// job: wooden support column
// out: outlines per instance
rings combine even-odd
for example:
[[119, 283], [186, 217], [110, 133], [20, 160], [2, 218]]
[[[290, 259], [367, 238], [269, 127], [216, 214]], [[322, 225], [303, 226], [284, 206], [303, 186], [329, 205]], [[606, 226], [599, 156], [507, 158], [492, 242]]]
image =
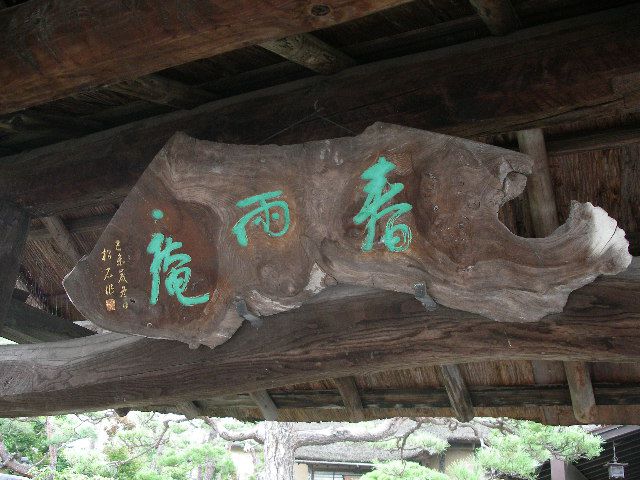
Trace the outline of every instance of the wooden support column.
[[5, 319], [9, 308], [19, 271], [22, 255], [28, 232], [29, 223], [29, 219], [25, 211], [18, 207], [8, 203], [0, 201], [0, 334], [2, 331]]
[[201, 408], [192, 401], [182, 402], [176, 405], [176, 410], [189, 419], [193, 419], [203, 416]]
[[263, 415], [264, 419], [268, 421], [278, 421], [278, 409], [272, 399], [267, 390], [259, 390], [248, 393], [252, 399], [257, 405]]
[[286, 59], [322, 74], [331, 74], [355, 65], [356, 63], [352, 58], [322, 41], [313, 35], [309, 34], [298, 34], [300, 35], [291, 36], [261, 44], [262, 47], [281, 56]]
[[345, 407], [349, 412], [351, 419], [355, 421], [365, 421], [364, 410], [362, 402], [354, 377], [349, 376], [347, 377], [342, 377], [334, 379]]
[[477, 10], [478, 14], [492, 34], [497, 35], [505, 35], [520, 28], [521, 23], [513, 5], [510, 0], [470, 0], [471, 5]]
[[564, 362], [565, 370], [569, 387], [574, 414], [577, 420], [582, 423], [595, 423], [597, 405], [596, 407], [595, 398], [590, 373], [589, 365], [584, 362], [572, 362]]
[[474, 409], [468, 389], [458, 366], [454, 364], [440, 365], [440, 371], [443, 378], [444, 385], [448, 395], [451, 406], [457, 419], [462, 422], [467, 422], [475, 418]]
[[[528, 199], [535, 237], [545, 237], [551, 234], [559, 225], [556, 202], [550, 172], [547, 153], [542, 129], [530, 129], [517, 132], [517, 137], [520, 151], [531, 156], [534, 161], [532, 173], [527, 180], [526, 192]], [[564, 364], [571, 394], [574, 413], [578, 421], [589, 423], [589, 418], [593, 418], [595, 407], [595, 400], [589, 374], [589, 368], [586, 363], [576, 362], [570, 362]], [[534, 365], [534, 370], [542, 367]]]

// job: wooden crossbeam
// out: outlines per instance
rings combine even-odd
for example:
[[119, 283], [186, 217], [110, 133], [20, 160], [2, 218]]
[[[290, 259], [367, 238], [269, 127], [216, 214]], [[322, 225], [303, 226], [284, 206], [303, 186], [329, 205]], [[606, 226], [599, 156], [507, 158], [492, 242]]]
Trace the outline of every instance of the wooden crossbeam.
[[189, 109], [208, 102], [214, 100], [216, 96], [200, 88], [184, 84], [174, 80], [156, 74], [149, 75], [131, 80], [127, 80], [107, 86], [109, 90], [140, 99], [159, 104], [181, 109]]
[[170, 67], [240, 48], [349, 21], [403, 3], [407, 0], [341, 0], [328, 2], [325, 9], [316, 9], [306, 1], [240, 2], [233, 0], [194, 0], [185, 3], [161, 2], [146, 4], [113, 0], [91, 0], [70, 4], [64, 1], [34, 0], [0, 12], [0, 56], [3, 60], [3, 68], [0, 72], [0, 113], [15, 111], [98, 86], [135, 78]]
[[7, 315], [18, 275], [22, 256], [22, 251], [26, 241], [29, 225], [29, 219], [26, 212], [23, 209], [8, 203], [0, 201], [0, 335], [4, 330], [5, 319]]
[[[101, 232], [106, 226], [112, 218], [113, 214], [101, 214], [72, 220], [64, 222], [64, 226], [69, 233], [78, 233]], [[52, 239], [52, 234], [50, 230], [44, 226], [34, 226], [29, 229], [29, 240], [48, 240]]]
[[80, 260], [81, 256], [75, 241], [60, 218], [56, 216], [52, 216], [48, 217], [42, 217], [41, 220], [43, 224], [53, 239], [55, 244], [66, 257], [71, 266], [75, 265]]
[[349, 67], [353, 66], [357, 63], [347, 55], [339, 50], [332, 47], [311, 34], [301, 34], [267, 42], [261, 44], [262, 47], [281, 56], [286, 59], [306, 67], [313, 71], [323, 74], [332, 74]]
[[52, 342], [77, 338], [93, 335], [93, 331], [77, 325], [70, 321], [53, 315], [25, 304], [20, 300], [13, 298], [9, 303], [9, 307], [1, 336], [20, 344], [30, 344], [44, 342]]
[[251, 398], [259, 408], [263, 416], [264, 420], [271, 421], [278, 421], [278, 409], [272, 399], [267, 390], [257, 390], [249, 393]]
[[440, 371], [449, 400], [452, 409], [457, 419], [462, 422], [467, 422], [471, 420], [475, 417], [474, 409], [470, 394], [465, 382], [457, 365], [454, 364], [440, 365]]
[[355, 421], [364, 421], [365, 419], [364, 410], [361, 398], [354, 377], [349, 376], [347, 377], [334, 378], [334, 383], [335, 382], [345, 407], [349, 412], [350, 418]]
[[[472, 136], [554, 124], [616, 113], [638, 105], [625, 91], [614, 91], [610, 83], [624, 71], [640, 70], [640, 6], [636, 4], [592, 15], [518, 31], [510, 36], [487, 38], [448, 48], [352, 68], [332, 76], [315, 77], [204, 105], [193, 110], [160, 116], [14, 156], [0, 158], [0, 196], [11, 199], [39, 215], [50, 215], [71, 208], [104, 204], [122, 199], [157, 152], [176, 131], [181, 130], [195, 137], [234, 143], [298, 143], [309, 140], [342, 136], [361, 131], [375, 121], [384, 121], [462, 136]], [[529, 75], [530, 71], [545, 71], [545, 76]], [[53, 175], [58, 180], [54, 183], [45, 180]], [[640, 83], [628, 87], [640, 89]]]
[[504, 35], [512, 32], [520, 28], [521, 24], [520, 20], [511, 1], [512, 0], [470, 0], [471, 5], [474, 7], [485, 24], [492, 34], [497, 35]]
[[[212, 350], [203, 347], [192, 351], [185, 344], [114, 334], [106, 334], [51, 344], [4, 346], [0, 353], [0, 416], [36, 415], [146, 404], [172, 404], [226, 394], [240, 393], [318, 380], [380, 371], [446, 363], [536, 359], [582, 361], [640, 362], [640, 305], [637, 299], [640, 294], [640, 261], [636, 258], [626, 272], [610, 277], [603, 277], [571, 294], [564, 312], [530, 324], [500, 323], [469, 313], [440, 307], [435, 312], [426, 312], [421, 304], [410, 295], [387, 292], [355, 293], [350, 290], [335, 290], [325, 301], [269, 317], [269, 329], [258, 329], [244, 324], [228, 342]], [[190, 382], [174, 382], [175, 378], [188, 378]]]

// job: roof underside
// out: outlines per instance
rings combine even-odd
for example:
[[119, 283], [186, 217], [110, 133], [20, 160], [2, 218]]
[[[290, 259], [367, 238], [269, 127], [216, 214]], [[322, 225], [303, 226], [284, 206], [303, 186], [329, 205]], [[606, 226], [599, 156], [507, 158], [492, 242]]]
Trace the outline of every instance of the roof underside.
[[[258, 46], [252, 46], [167, 69], [154, 74], [187, 87], [180, 97], [153, 99], [147, 93], [133, 91], [119, 84], [105, 86], [0, 117], [0, 156], [7, 156], [208, 102], [317, 75], [310, 70]], [[419, 0], [340, 25], [313, 32], [316, 37], [362, 64], [447, 47], [491, 35], [467, 0]], [[640, 255], [640, 136], [634, 141], [612, 148], [576, 152], [556, 151], [550, 146], [550, 166], [560, 223], [566, 221], [571, 201], [589, 202], [604, 208], [627, 233], [633, 255]], [[545, 382], [536, 381], [535, 371], [540, 366], [527, 360], [461, 364], [460, 369], [478, 416], [506, 416], [559, 424], [575, 424], [566, 376], [561, 362], [545, 362]], [[367, 419], [398, 416], [453, 416], [440, 370], [433, 366], [395, 371], [374, 372], [354, 377]], [[59, 249], [40, 220], [34, 217], [21, 268], [22, 286], [30, 292], [31, 302], [67, 320], [84, 320], [67, 298], [61, 283], [73, 264]], [[268, 390], [279, 411], [280, 421], [353, 421], [333, 379]], [[621, 403], [633, 404], [628, 409], [640, 417], [640, 365], [595, 363], [590, 366], [597, 402], [605, 417]], [[619, 0], [511, 0], [525, 28], [635, 2]], [[94, 207], [68, 210], [60, 215], [82, 254], [90, 252], [119, 204], [108, 202]], [[578, 120], [544, 129], [548, 143], [611, 129], [626, 129], [640, 126], [639, 111]], [[262, 413], [248, 394], [192, 399], [201, 412], [215, 416], [232, 416], [242, 419], [261, 419]], [[499, 216], [511, 231], [526, 238], [534, 235], [526, 201], [522, 196], [504, 205]], [[477, 139], [514, 149], [515, 138], [511, 131]], [[604, 470], [585, 462], [578, 466], [589, 480], [605, 479]], [[623, 458], [627, 441], [639, 441], [637, 432], [617, 443], [619, 456]], [[176, 411], [175, 405], [146, 405], [139, 408]], [[628, 395], [622, 401], [614, 388], [623, 385]], [[640, 471], [633, 470], [628, 478], [640, 478]], [[5, 1], [8, 7], [21, 2]]]

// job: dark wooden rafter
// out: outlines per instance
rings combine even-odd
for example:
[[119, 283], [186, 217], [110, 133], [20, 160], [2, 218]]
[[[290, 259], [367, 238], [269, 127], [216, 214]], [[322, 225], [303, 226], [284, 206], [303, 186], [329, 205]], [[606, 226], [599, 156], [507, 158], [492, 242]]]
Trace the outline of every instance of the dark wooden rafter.
[[276, 405], [272, 399], [268, 391], [263, 389], [264, 390], [259, 390], [250, 392], [249, 394], [251, 398], [255, 403], [260, 410], [263, 416], [264, 420], [271, 421], [278, 421], [278, 409]]
[[350, 418], [354, 421], [361, 421], [365, 420], [364, 409], [362, 402], [356, 383], [355, 378], [351, 376], [341, 377], [333, 379], [337, 387], [344, 406], [349, 412]]
[[203, 415], [201, 408], [195, 403], [191, 401], [182, 402], [177, 404], [175, 408], [176, 408], [177, 412], [185, 416], [190, 419], [198, 418]]
[[[113, 214], [99, 214], [63, 222], [63, 225], [67, 231], [71, 234], [97, 232], [101, 232], [113, 217]], [[41, 226], [32, 226], [29, 231], [29, 240], [49, 240], [53, 238], [52, 232], [43, 225]]]
[[357, 63], [349, 56], [337, 49], [332, 47], [319, 39], [315, 35], [305, 33], [276, 40], [267, 42], [261, 44], [262, 47], [270, 51], [279, 55], [288, 60], [301, 65], [315, 72], [323, 74], [332, 74], [349, 67], [353, 66]]
[[440, 365], [440, 373], [453, 411], [457, 419], [462, 422], [467, 422], [471, 420], [475, 417], [474, 408], [469, 391], [458, 366], [454, 364]]
[[[534, 231], [537, 237], [546, 237], [559, 227], [557, 208], [549, 166], [543, 131], [540, 128], [516, 132], [521, 152], [531, 155], [534, 161], [532, 174], [527, 179], [526, 193]], [[572, 398], [575, 402], [573, 406], [577, 421], [585, 423], [592, 421], [594, 417], [595, 401], [590, 379], [588, 365], [580, 362], [573, 362], [565, 364], [565, 370]]]
[[[187, 112], [177, 112], [2, 159], [0, 166], [0, 195], [11, 198], [40, 215], [122, 199], [152, 158], [176, 131], [182, 130], [196, 137], [234, 143], [291, 143], [346, 135], [360, 131], [377, 120], [464, 136], [488, 134], [554, 124], [623, 111], [633, 107], [631, 93], [612, 89], [612, 81], [623, 71], [640, 70], [640, 6], [633, 5], [605, 12], [519, 31], [506, 37], [486, 38], [450, 48], [352, 68], [332, 76], [311, 78], [208, 104]], [[53, 184], [34, 181], [55, 173], [60, 180]], [[544, 68], [544, 77], [522, 73]], [[627, 87], [640, 89], [640, 82]], [[590, 64], [588, 71], [581, 67]]]
[[[441, 307], [429, 314], [412, 296], [387, 292], [337, 298], [270, 317], [268, 329], [245, 325], [226, 343], [212, 350], [203, 347], [192, 351], [184, 344], [115, 334], [107, 334], [52, 344], [11, 346], [0, 349], [0, 416], [30, 415], [148, 404], [171, 404], [222, 395], [252, 391], [335, 377], [442, 363], [508, 360], [554, 360], [632, 362], [640, 361], [640, 333], [636, 327], [640, 317], [640, 306], [636, 300], [640, 292], [640, 262], [636, 258], [628, 270], [616, 276], [599, 278], [595, 282], [572, 293], [564, 312], [527, 325], [494, 322], [480, 316]], [[24, 377], [34, 371], [47, 371], [46, 375]], [[188, 384], [173, 382], [176, 377], [189, 378]]]
[[206, 0], [194, 0], [176, 3], [159, 2], [142, 7], [139, 2], [124, 3], [114, 0], [91, 0], [70, 4], [64, 1], [34, 0], [0, 12], [0, 54], [4, 63], [0, 76], [0, 113], [10, 112], [72, 94], [88, 88], [135, 78], [170, 67], [250, 45], [310, 31], [355, 19], [400, 4], [404, 0], [332, 0], [324, 3], [326, 8], [319, 10], [305, 1], [253, 2], [241, 3], [231, 0], [220, 0], [214, 3]]
[[181, 82], [153, 74], [131, 80], [127, 80], [114, 84], [108, 86], [107, 88], [112, 91], [150, 102], [169, 106], [180, 109], [189, 109], [216, 99], [215, 95], [203, 89], [193, 86], [187, 85]]
[[9, 308], [19, 271], [23, 250], [27, 237], [29, 225], [29, 218], [26, 212], [21, 208], [15, 205], [0, 201], [0, 334], [3, 333], [5, 321]]
[[72, 266], [76, 264], [81, 257], [81, 254], [75, 241], [59, 216], [51, 216], [49, 217], [43, 217], [40, 219], [56, 245], [61, 252], [67, 257], [68, 263]]
[[504, 35], [512, 32], [520, 28], [521, 24], [520, 20], [512, 3], [511, 0], [469, 0], [471, 4], [475, 9], [492, 34], [497, 35]]

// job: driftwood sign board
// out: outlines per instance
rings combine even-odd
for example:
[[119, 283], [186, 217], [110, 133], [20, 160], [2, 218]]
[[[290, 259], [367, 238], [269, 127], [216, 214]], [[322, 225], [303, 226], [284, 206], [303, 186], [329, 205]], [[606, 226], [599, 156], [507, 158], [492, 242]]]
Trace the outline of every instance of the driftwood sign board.
[[230, 145], [197, 140], [178, 132], [156, 156], [107, 227], [93, 251], [78, 263], [63, 282], [70, 298], [84, 316], [106, 329], [152, 337], [176, 339], [194, 346], [201, 344], [213, 347], [227, 340], [243, 321], [235, 309], [246, 307], [253, 316], [264, 316], [298, 307], [332, 283], [351, 284], [411, 293], [423, 286], [436, 303], [506, 322], [531, 322], [563, 309], [570, 292], [594, 280], [599, 274], [615, 274], [625, 269], [631, 261], [623, 231], [603, 210], [588, 203], [574, 203], [568, 221], [547, 238], [527, 239], [514, 235], [497, 219], [499, 206], [522, 193], [533, 161], [523, 154], [458, 138], [387, 124], [375, 124], [358, 136], [284, 146]]

